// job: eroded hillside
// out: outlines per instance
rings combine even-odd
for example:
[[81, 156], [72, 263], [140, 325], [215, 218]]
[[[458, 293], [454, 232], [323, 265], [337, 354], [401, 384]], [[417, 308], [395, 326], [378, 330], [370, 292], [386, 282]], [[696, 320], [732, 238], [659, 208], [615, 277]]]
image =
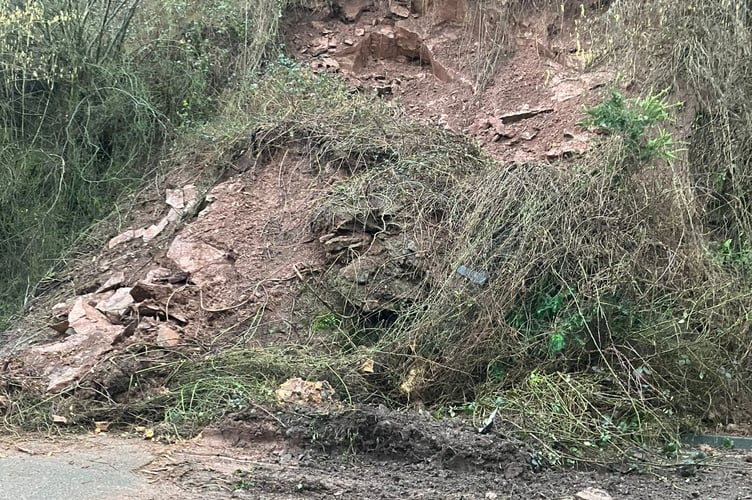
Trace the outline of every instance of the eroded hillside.
[[[423, 482], [408, 490], [418, 496], [439, 494], [427, 484], [435, 479], [453, 489], [452, 472], [471, 471], [470, 496], [556, 490], [531, 474], [549, 466], [590, 460], [628, 469], [657, 458], [637, 444], [663, 442], [686, 430], [718, 425], [740, 436], [749, 430], [749, 356], [738, 351], [747, 339], [744, 249], [719, 238], [722, 231], [703, 218], [707, 207], [691, 183], [693, 154], [678, 141], [702, 136], [697, 126], [701, 103], [687, 90], [661, 94], [602, 54], [607, 47], [599, 29], [618, 18], [621, 7], [602, 1], [536, 5], [525, 2], [341, 0], [287, 10], [279, 27], [286, 52], [264, 66], [262, 75], [226, 92], [223, 112], [166, 159], [173, 166], [150, 187], [133, 196], [128, 213], [104, 221], [46, 289], [40, 288], [20, 322], [3, 334], [3, 407], [8, 426], [119, 429], [169, 443], [192, 436], [211, 423], [204, 445], [213, 450], [260, 446], [264, 453], [252, 456], [259, 475], [241, 476], [217, 461], [211, 481], [276, 498], [300, 495], [366, 495], [358, 479], [321, 472], [327, 453], [350, 451], [389, 461], [406, 460]], [[186, 491], [200, 492], [198, 468], [181, 463]], [[697, 457], [672, 451], [670, 459], [696, 475]], [[635, 496], [629, 486], [614, 482], [603, 485], [614, 495]], [[387, 499], [409, 491], [395, 486], [373, 493]], [[647, 499], [654, 492], [639, 479], [633, 488]], [[569, 489], [585, 488], [578, 476]]]

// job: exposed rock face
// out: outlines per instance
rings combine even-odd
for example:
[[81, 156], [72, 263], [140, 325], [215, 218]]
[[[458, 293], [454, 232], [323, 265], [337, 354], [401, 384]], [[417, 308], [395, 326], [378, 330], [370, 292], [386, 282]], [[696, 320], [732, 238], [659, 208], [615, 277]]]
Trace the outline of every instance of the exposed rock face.
[[366, 10], [370, 9], [374, 4], [373, 0], [338, 0], [334, 2], [335, 11], [337, 10], [341, 19], [346, 22], [351, 23], [357, 21], [361, 14]]
[[96, 309], [105, 314], [111, 322], [118, 323], [130, 308], [134, 301], [133, 297], [131, 295], [131, 288], [127, 287], [123, 287], [118, 289], [110, 298], [97, 304]]
[[178, 189], [168, 189], [166, 192], [166, 203], [170, 208], [168, 214], [155, 223], [148, 226], [135, 229], [129, 229], [116, 236], [109, 240], [107, 247], [111, 249], [117, 246], [140, 238], [145, 243], [150, 242], [164, 231], [170, 223], [175, 223], [182, 217], [195, 207], [198, 202], [198, 191], [196, 187], [191, 184]]
[[423, 42], [423, 37], [417, 28], [408, 21], [398, 21], [394, 27], [384, 25], [375, 31], [365, 34], [364, 38], [353, 45], [338, 53], [336, 57], [341, 67], [356, 73], [365, 69], [370, 59], [378, 60], [403, 58], [409, 61], [416, 61], [423, 65], [429, 66], [433, 75], [442, 82], [450, 82], [455, 78], [452, 71], [437, 60], [429, 46]]
[[404, 239], [403, 235], [380, 235], [377, 239], [365, 232], [355, 230], [329, 239], [322, 237], [324, 245], [330, 240], [360, 242], [369, 241], [368, 245], [336, 249], [327, 248], [334, 259], [345, 263], [336, 276], [333, 285], [350, 305], [368, 317], [391, 316], [398, 315], [405, 306], [411, 304], [420, 294], [419, 286], [424, 273], [417, 258], [418, 246], [414, 241]]
[[180, 334], [174, 329], [164, 324], [160, 324], [157, 328], [157, 333], [156, 342], [158, 346], [163, 347], [172, 347], [177, 346], [180, 342]]

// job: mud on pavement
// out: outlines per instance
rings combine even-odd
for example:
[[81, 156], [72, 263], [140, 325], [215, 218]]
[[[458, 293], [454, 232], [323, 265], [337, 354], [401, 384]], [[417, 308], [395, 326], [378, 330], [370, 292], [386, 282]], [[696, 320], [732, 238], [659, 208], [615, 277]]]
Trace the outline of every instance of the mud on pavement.
[[166, 444], [144, 439], [136, 433], [92, 433], [62, 437], [30, 435], [0, 441], [0, 498], [25, 498], [34, 500], [126, 498], [145, 500], [223, 498], [272, 499], [334, 498], [353, 499], [501, 499], [535, 498], [548, 499], [752, 499], [750, 457], [731, 451], [709, 451], [715, 456], [688, 478], [678, 469], [652, 469], [650, 473], [551, 469], [535, 472], [529, 447], [496, 431], [481, 436], [464, 421], [449, 419], [438, 421], [428, 416], [373, 407], [325, 412], [303, 406], [274, 413], [261, 407], [236, 414], [192, 440]]
[[529, 498], [564, 499], [580, 498], [597, 499], [752, 498], [748, 485], [752, 478], [751, 467], [743, 453], [714, 451], [715, 456], [689, 476], [680, 467], [646, 469], [624, 467], [619, 470], [584, 471], [575, 469], [537, 469], [533, 450], [500, 428], [484, 436], [461, 419], [437, 420], [426, 414], [401, 412], [375, 407], [328, 411], [302, 406], [272, 414], [261, 408], [233, 415], [189, 444], [177, 445], [143, 470], [144, 474], [177, 484], [188, 495], [210, 495], [214, 498], [286, 499], [301, 498], [399, 499], [406, 498], [443, 499], [506, 499]]

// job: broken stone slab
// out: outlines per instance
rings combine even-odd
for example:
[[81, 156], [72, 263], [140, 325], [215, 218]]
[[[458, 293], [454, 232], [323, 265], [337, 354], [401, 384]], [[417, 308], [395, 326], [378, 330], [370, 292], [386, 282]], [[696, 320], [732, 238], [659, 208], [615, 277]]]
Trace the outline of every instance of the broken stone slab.
[[181, 209], [185, 208], [185, 202], [183, 193], [183, 189], [166, 189], [166, 196], [165, 200], [168, 205], [173, 208], [177, 209]]
[[124, 287], [116, 290], [114, 294], [106, 300], [100, 302], [96, 305], [96, 309], [103, 313], [112, 321], [119, 322], [128, 311], [130, 307], [134, 302], [134, 299], [131, 294], [132, 288], [128, 287]]
[[185, 211], [192, 209], [199, 201], [199, 192], [197, 187], [192, 184], [188, 184], [181, 189], [183, 189], [184, 209]]
[[173, 321], [179, 325], [182, 326], [186, 325], [189, 322], [186, 316], [178, 312], [172, 306], [168, 312], [167, 310], [166, 320]]
[[118, 235], [112, 238], [108, 242], [108, 248], [111, 249], [119, 245], [127, 242], [132, 240], [136, 238], [136, 231], [132, 229], [129, 229]]
[[322, 37], [317, 37], [312, 40], [309, 52], [311, 56], [315, 57], [325, 53], [329, 50], [329, 39], [325, 36], [320, 36]]
[[96, 290], [96, 293], [100, 293], [105, 292], [119, 288], [125, 281], [125, 277], [124, 272], [120, 271], [115, 273], [101, 286]]
[[582, 490], [575, 494], [575, 498], [579, 500], [612, 500], [611, 495], [607, 492], [603, 490], [592, 487], [589, 487]]
[[191, 209], [197, 201], [198, 197], [198, 190], [192, 183], [181, 188], [175, 189], [166, 189], [166, 204], [176, 211], [180, 215]]
[[167, 320], [167, 316], [161, 306], [150, 299], [145, 301], [138, 303], [135, 307], [140, 317], [150, 317], [157, 318], [163, 321]]
[[171, 207], [166, 218], [170, 222], [176, 222], [181, 219], [184, 215], [194, 208], [198, 201], [198, 191], [195, 185], [190, 184], [178, 189], [166, 189], [166, 204]]
[[174, 292], [175, 289], [169, 285], [164, 285], [139, 281], [130, 290], [130, 295], [135, 302], [142, 302], [150, 299], [159, 302], [166, 302]]
[[[188, 323], [188, 318], [181, 311], [181, 302], [183, 302], [180, 297], [174, 296], [174, 289], [172, 289], [170, 294], [160, 299], [146, 298], [134, 305], [133, 307], [140, 317], [151, 317], [173, 321], [182, 326]], [[160, 291], [157, 295], [163, 295]], [[140, 292], [137, 295], [142, 296]]]
[[160, 221], [145, 228], [135, 229], [129, 229], [109, 240], [108, 244], [108, 248], [112, 249], [116, 246], [141, 237], [146, 244], [157, 236], [167, 227], [169, 223], [178, 221], [182, 216], [193, 208], [198, 202], [198, 190], [194, 184], [189, 184], [180, 189], [166, 189], [166, 204], [171, 207], [167, 216], [163, 217]]
[[538, 109], [519, 110], [521, 111], [512, 112], [504, 114], [498, 117], [503, 124], [509, 124], [518, 122], [523, 120], [532, 118], [540, 114], [544, 114], [553, 112], [555, 110], [552, 108], [536, 108]]
[[158, 324], [155, 320], [150, 317], [142, 317], [136, 326], [136, 330], [148, 332], [157, 328]]
[[69, 329], [73, 332], [64, 341], [33, 347], [29, 350], [24, 364], [39, 369], [48, 380], [47, 393], [56, 393], [81, 380], [97, 364], [101, 361], [104, 355], [113, 349], [113, 345], [122, 338], [125, 328], [111, 324], [105, 315], [87, 303], [83, 297], [78, 297], [68, 316]]
[[70, 327], [68, 322], [67, 319], [49, 325], [51, 328], [60, 334], [67, 334]]
[[192, 240], [190, 235], [180, 234], [173, 241], [168, 250], [167, 257], [173, 261], [181, 271], [190, 274], [192, 282], [199, 286], [211, 283], [226, 282], [234, 278], [235, 274], [233, 262], [228, 253], [206, 242]]
[[515, 136], [515, 132], [512, 128], [505, 125], [501, 119], [492, 116], [487, 119], [487, 121], [490, 126], [494, 131], [497, 134], [502, 138], [512, 138]]
[[526, 141], [529, 141], [533, 139], [538, 135], [539, 131], [538, 129], [534, 128], [530, 129], [526, 129], [522, 132], [519, 134], [520, 138]]
[[173, 223], [179, 221], [182, 216], [183, 212], [184, 211], [180, 210], [174, 208], [170, 208], [169, 212], [165, 218], [168, 222]]
[[158, 346], [163, 347], [174, 347], [180, 344], [180, 336], [178, 332], [166, 325], [160, 324], [157, 328], [157, 333], [156, 342]]
[[169, 269], [162, 267], [157, 267], [147, 271], [146, 276], [142, 283], [147, 284], [162, 283], [166, 282], [170, 275], [171, 275], [171, 271]]
[[73, 306], [73, 302], [61, 302], [52, 306], [51, 311], [51, 317], [54, 319], [59, 319], [66, 318]]
[[148, 228], [130, 229], [114, 237], [108, 241], [108, 248], [111, 249], [119, 245], [136, 239], [143, 238], [147, 231], [150, 236], [149, 240], [150, 240], [165, 228], [159, 226], [166, 221], [166, 217], [156, 225], [153, 225]]
[[389, 10], [390, 14], [398, 18], [404, 19], [409, 18], [411, 13], [409, 9], [405, 6], [394, 3], [390, 5]]
[[324, 246], [327, 252], [332, 254], [340, 252], [347, 249], [352, 250], [365, 247], [371, 242], [372, 238], [369, 234], [365, 233], [338, 235], [330, 233], [320, 237], [319, 240]]
[[361, 256], [363, 257], [355, 259], [340, 270], [339, 273], [342, 278], [350, 282], [362, 285], [367, 284], [370, 280], [372, 276], [378, 269], [380, 262], [373, 258]]
[[156, 224], [154, 224], [144, 229], [142, 234], [142, 238], [145, 243], [148, 243], [161, 233], [168, 225], [170, 221], [168, 217], [164, 217]]
[[274, 393], [278, 402], [284, 404], [300, 404], [329, 405], [335, 402], [336, 393], [328, 381], [306, 381], [297, 377], [286, 380]]

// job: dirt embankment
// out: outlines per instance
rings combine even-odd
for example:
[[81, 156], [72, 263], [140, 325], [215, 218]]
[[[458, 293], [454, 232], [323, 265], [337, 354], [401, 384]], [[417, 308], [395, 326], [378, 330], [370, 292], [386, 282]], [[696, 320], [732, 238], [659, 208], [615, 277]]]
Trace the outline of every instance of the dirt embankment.
[[602, 2], [584, 2], [581, 7], [568, 4], [564, 13], [557, 8], [486, 6], [462, 0], [427, 2], [411, 11], [399, 2], [366, 0], [355, 2], [335, 2], [334, 10], [290, 20], [287, 29], [288, 46], [298, 59], [321, 71], [340, 73], [358, 89], [372, 89], [384, 99], [397, 99], [410, 117], [477, 137], [486, 151], [503, 161], [522, 162], [533, 159], [555, 159], [582, 152], [591, 138], [578, 127], [583, 103], [592, 101], [597, 89], [611, 82], [614, 75], [608, 71], [583, 71], [589, 40], [584, 28], [577, 28], [578, 15], [586, 11], [591, 18], [606, 10]]

